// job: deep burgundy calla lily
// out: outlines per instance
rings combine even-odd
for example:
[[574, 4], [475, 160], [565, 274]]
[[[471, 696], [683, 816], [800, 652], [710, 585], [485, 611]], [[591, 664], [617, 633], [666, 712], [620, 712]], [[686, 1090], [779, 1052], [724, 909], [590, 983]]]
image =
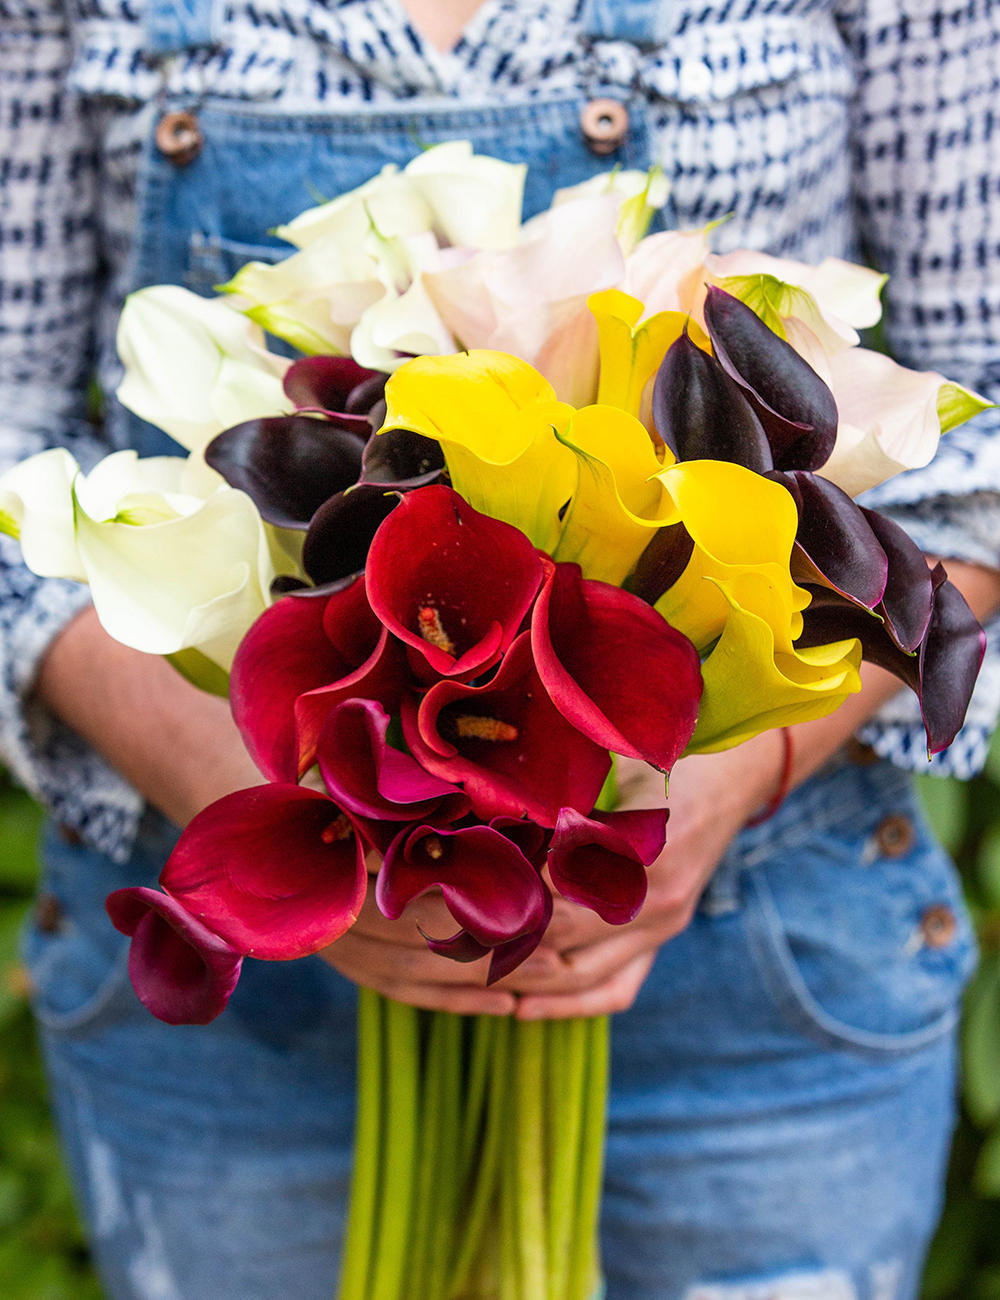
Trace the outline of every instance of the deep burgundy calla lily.
[[566, 898], [589, 908], [610, 924], [625, 924], [637, 915], [645, 899], [647, 887], [646, 869], [663, 849], [668, 812], [665, 808], [608, 813], [594, 812], [588, 818], [570, 807], [560, 811], [549, 851], [548, 864], [553, 886]]
[[116, 890], [106, 899], [106, 910], [117, 930], [132, 937], [128, 961], [129, 975], [136, 995], [153, 1016], [169, 1024], [207, 1024], [224, 1010], [239, 978], [244, 954], [216, 935], [174, 899], [152, 888], [135, 887]]
[[407, 746], [421, 765], [446, 780], [462, 784], [477, 815], [485, 820], [500, 816], [517, 818], [526, 815], [543, 826], [554, 827], [561, 806], [591, 810], [611, 765], [606, 749], [580, 732], [559, 711], [544, 688], [532, 656], [529, 633], [524, 633], [514, 642], [491, 681], [477, 688], [452, 680], [441, 681], [429, 690], [419, 705], [414, 695], [403, 696], [402, 721]]
[[288, 529], [306, 529], [314, 513], [329, 497], [355, 483], [361, 471], [364, 438], [329, 421], [304, 415], [254, 419], [226, 430], [211, 441], [205, 451], [205, 461], [233, 487], [248, 493], [267, 522]]
[[828, 386], [791, 345], [774, 333], [752, 309], [721, 289], [709, 287], [703, 312], [715, 353], [725, 372], [740, 385], [762, 423], [770, 444], [775, 468], [817, 470], [828, 460], [836, 440], [838, 421], [836, 402]]
[[284, 391], [297, 408], [322, 411], [331, 422], [366, 439], [372, 431], [368, 414], [383, 396], [387, 374], [362, 367], [349, 357], [311, 356], [296, 360], [286, 372], [283, 383]]
[[870, 610], [879, 604], [886, 589], [889, 561], [866, 515], [842, 489], [817, 474], [794, 471], [773, 471], [767, 476], [785, 487], [797, 502], [799, 521], [791, 568], [795, 581], [827, 586]]
[[875, 611], [885, 620], [886, 630], [900, 648], [908, 652], [916, 649], [925, 636], [933, 610], [933, 587], [932, 576], [922, 552], [905, 531], [891, 519], [876, 512], [862, 507], [861, 512], [888, 558], [887, 582], [882, 599]]
[[658, 372], [653, 391], [652, 410], [654, 426], [680, 461], [709, 458], [734, 462], [760, 473], [772, 469], [773, 461], [770, 446], [761, 423], [740, 387], [715, 359], [696, 346], [685, 331], [669, 348]]
[[423, 824], [402, 831], [386, 855], [377, 880], [376, 900], [385, 917], [397, 919], [410, 901], [437, 885], [441, 888], [446, 905], [462, 929], [481, 945], [492, 947], [527, 934], [539, 927], [545, 911], [545, 890], [538, 873], [513, 842], [497, 830], [483, 824], [447, 831]]
[[627, 589], [646, 603], [653, 605], [681, 577], [693, 553], [694, 543], [682, 522], [662, 527], [655, 531], [651, 540], [644, 550], [626, 584]]
[[329, 710], [346, 697], [361, 694], [395, 709], [403, 686], [405, 667], [400, 648], [394, 645], [369, 607], [363, 581], [359, 578], [352, 585], [326, 596], [292, 595], [282, 598], [261, 615], [247, 633], [235, 656], [230, 679], [230, 702], [234, 718], [253, 760], [269, 780], [292, 782], [311, 765], [320, 728]]
[[856, 636], [862, 643], [863, 658], [892, 672], [919, 696], [930, 755], [940, 752], [950, 745], [963, 724], [985, 649], [985, 634], [958, 590], [948, 580], [941, 564], [932, 571], [933, 607], [928, 628], [915, 654], [907, 654], [898, 647], [882, 621], [827, 588], [811, 588], [812, 603], [803, 613], [804, 631], [797, 645], [807, 647]]
[[361, 481], [399, 489], [415, 488], [431, 483], [445, 472], [445, 459], [440, 443], [410, 430], [402, 429], [390, 429], [373, 435], [367, 442], [363, 456]]
[[348, 816], [326, 795], [294, 785], [276, 784], [248, 789], [223, 797], [197, 815], [182, 834], [159, 879], [164, 890], [237, 951], [265, 959], [286, 960], [311, 954], [333, 942], [352, 925], [364, 900], [367, 884], [363, 844]]
[[532, 648], [539, 676], [556, 707], [573, 726], [604, 749], [648, 762], [667, 772], [686, 747], [694, 731], [702, 688], [699, 657], [692, 643], [637, 596], [606, 583], [583, 579], [578, 565], [545, 561], [546, 576], [531, 619]]
[[479, 513], [447, 486], [428, 486], [408, 493], [377, 531], [369, 552], [365, 583], [372, 609], [391, 632], [408, 645], [411, 668], [428, 683], [439, 677], [469, 678], [492, 666], [512, 643], [541, 583], [541, 563], [528, 538], [513, 526]]
[[401, 822], [423, 820], [434, 814], [435, 824], [451, 822], [467, 814], [471, 803], [458, 787], [430, 773], [410, 756], [388, 745], [386, 736], [391, 717], [376, 701], [352, 697], [337, 705], [327, 716], [319, 736], [317, 756], [320, 771], [330, 796], [343, 808], [363, 818]]
[[545, 894], [545, 907], [541, 921], [531, 932], [495, 946], [482, 945], [463, 929], [448, 939], [437, 940], [425, 935], [428, 947], [433, 953], [464, 963], [470, 963], [492, 955], [486, 982], [488, 987], [512, 972], [537, 948], [551, 920], [553, 909], [552, 895], [543, 883]]
[[346, 491], [333, 495], [320, 506], [311, 521], [304, 541], [302, 561], [306, 573], [317, 585], [325, 585], [363, 572], [366, 566], [370, 546], [380, 526], [400, 502], [399, 494], [383, 485], [361, 483]]

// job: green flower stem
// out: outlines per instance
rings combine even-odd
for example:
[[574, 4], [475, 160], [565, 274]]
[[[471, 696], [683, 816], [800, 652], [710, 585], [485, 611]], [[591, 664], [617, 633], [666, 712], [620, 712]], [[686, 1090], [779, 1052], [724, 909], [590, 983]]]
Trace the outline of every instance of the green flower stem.
[[426, 1300], [443, 1300], [447, 1285], [459, 1192], [461, 1153], [459, 1144], [462, 1124], [463, 1026], [462, 1017], [441, 1012], [435, 1014], [429, 1051], [441, 1057], [438, 1071], [439, 1093], [438, 1148], [435, 1161], [437, 1183], [430, 1194], [434, 1205], [428, 1251]]
[[[463, 1183], [463, 1193], [468, 1201], [447, 1296], [464, 1295], [482, 1250], [490, 1216], [505, 1198], [502, 1188], [498, 1186], [502, 1153], [509, 1149], [511, 1119], [509, 1111], [510, 1053], [513, 1024], [509, 1019], [492, 1018], [492, 1028], [482, 1036], [488, 1086], [485, 1109], [485, 1122], [478, 1162], [471, 1165], [469, 1176]], [[480, 1016], [475, 1023], [474, 1036], [486, 1019]], [[507, 1234], [501, 1231], [501, 1246], [506, 1242]], [[474, 1061], [478, 1040], [474, 1039]]]
[[516, 1202], [518, 1250], [523, 1300], [544, 1300], [547, 1294], [546, 1260], [547, 1256], [545, 1185], [545, 1057], [547, 1026], [545, 1021], [524, 1021], [515, 1024], [516, 1057], [515, 1074], [516, 1153]]
[[440, 1188], [437, 1163], [441, 1147], [441, 1130], [442, 1108], [445, 1098], [441, 1077], [443, 1064], [441, 1036], [442, 1020], [435, 1013], [431, 1017], [421, 1085], [421, 1100], [416, 1148], [417, 1161], [414, 1173], [415, 1197], [413, 1216], [413, 1233], [406, 1272], [409, 1293], [424, 1300], [429, 1300], [429, 1256], [436, 1197]]
[[565, 1300], [570, 1271], [570, 1258], [576, 1215], [576, 1192], [580, 1167], [588, 1040], [588, 1021], [581, 1019], [554, 1022], [548, 1026], [549, 1040], [546, 1065], [548, 1074], [547, 1115], [549, 1123], [549, 1157], [548, 1214], [549, 1236], [548, 1269], [548, 1300]]
[[495, 1037], [495, 1028], [500, 1021], [495, 1017], [479, 1016], [471, 1018], [471, 1033], [472, 1037], [465, 1106], [463, 1116], [461, 1138], [461, 1170], [460, 1183], [464, 1188], [467, 1183], [478, 1148], [491, 1075]]
[[348, 1229], [343, 1252], [339, 1293], [340, 1300], [365, 1300], [371, 1264], [373, 1234], [379, 1190], [382, 1113], [383, 999], [371, 990], [360, 988], [358, 992], [358, 1065], [354, 1155]]
[[419, 1067], [419, 1025], [417, 1009], [389, 1000], [386, 1011], [386, 1103], [384, 1121], [383, 1174], [379, 1207], [379, 1229], [369, 1300], [400, 1300], [411, 1238], [411, 1220], [418, 1121]]
[[599, 1284], [599, 1261], [597, 1241], [598, 1221], [602, 1189], [608, 1077], [609, 1022], [607, 1016], [587, 1020], [587, 1065], [584, 1101], [580, 1173], [578, 1185], [576, 1223], [571, 1254], [568, 1300], [588, 1300]]

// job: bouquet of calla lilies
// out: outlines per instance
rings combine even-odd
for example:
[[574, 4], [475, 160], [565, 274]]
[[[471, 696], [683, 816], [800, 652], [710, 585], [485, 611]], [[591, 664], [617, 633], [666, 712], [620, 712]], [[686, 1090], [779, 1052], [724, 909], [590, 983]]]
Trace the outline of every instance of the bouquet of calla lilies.
[[[393, 920], [428, 891], [440, 891], [456, 928], [425, 940], [444, 959], [482, 963], [487, 983], [507, 977], [542, 942], [557, 894], [617, 925], [636, 917], [665, 838], [667, 808], [616, 808], [615, 757], [626, 756], [667, 774], [681, 755], [725, 750], [767, 730], [827, 715], [858, 689], [863, 658], [895, 672], [919, 697], [931, 754], [948, 746], [962, 725], [983, 652], [984, 635], [958, 592], [891, 520], [854, 502], [859, 492], [932, 458], [940, 434], [988, 405], [968, 390], [860, 347], [857, 330], [877, 323], [882, 276], [831, 258], [816, 268], [751, 252], [711, 255], [706, 232], [644, 234], [665, 193], [661, 176], [618, 171], [558, 195], [550, 211], [519, 225], [523, 171], [452, 142], [278, 228], [300, 250], [273, 265], [250, 263], [212, 300], [166, 285], [130, 297], [120, 327], [124, 404], [174, 437], [189, 454], [145, 459], [119, 451], [84, 473], [65, 449], [41, 453], [0, 478], [0, 520], [36, 573], [88, 581], [103, 625], [122, 642], [169, 657], [194, 683], [223, 694], [266, 784], [219, 799], [185, 829], [155, 889], [120, 889], [107, 900], [112, 922], [131, 938], [130, 977], [143, 1004], [168, 1023], [207, 1023], [225, 1009], [245, 959], [288, 960], [322, 951], [354, 924], [375, 873], [375, 902]], [[362, 990], [355, 1174], [340, 1300], [588, 1300], [601, 1286], [596, 1244], [607, 1063], [606, 1021], [519, 1023], [417, 1012]], [[266, 350], [264, 330], [293, 347], [294, 359]]]

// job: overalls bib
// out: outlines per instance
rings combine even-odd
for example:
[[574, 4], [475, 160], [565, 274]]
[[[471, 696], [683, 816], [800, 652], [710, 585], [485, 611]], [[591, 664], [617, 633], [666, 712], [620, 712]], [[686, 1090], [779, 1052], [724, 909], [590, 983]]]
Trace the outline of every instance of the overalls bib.
[[[610, 1300], [913, 1300], [951, 1129], [957, 1001], [974, 956], [952, 869], [918, 814], [906, 774], [883, 762], [865, 764], [841, 758], [793, 793], [773, 819], [736, 837], [689, 928], [661, 949], [634, 1006], [615, 1018], [603, 1237]], [[88, 848], [49, 837], [46, 884], [69, 920], [56, 932], [30, 931], [27, 948], [56, 1103], [108, 1300], [332, 1300], [350, 1168], [355, 1057], [353, 987], [317, 957], [289, 963], [248, 961], [227, 1011], [208, 1027], [168, 1027], [152, 1019], [135, 999], [127, 982], [125, 943], [102, 913], [105, 894], [122, 885], [153, 884], [176, 833], [148, 813], [132, 859], [122, 867]], [[526, 216], [547, 207], [554, 191], [614, 166], [645, 167], [650, 159], [645, 104], [628, 96], [629, 132], [611, 157], [593, 154], [580, 135], [581, 95], [500, 108], [406, 102], [397, 109], [286, 116], [279, 106], [205, 100], [161, 105], [195, 112], [205, 142], [196, 159], [178, 167], [149, 144], [141, 192], [134, 285], [175, 282], [206, 293], [250, 259], [274, 259], [289, 251], [267, 231], [298, 214], [317, 192], [330, 197], [363, 183], [388, 161], [404, 164], [426, 143], [468, 138], [476, 151], [528, 164]], [[650, 0], [590, 0], [584, 29], [599, 38], [654, 44], [670, 6]], [[151, 10], [150, 44], [165, 53], [211, 42], [211, 4], [165, 0]], [[921, 940], [921, 917], [943, 906], [957, 918], [954, 942], [935, 950]], [[142, 455], [177, 452], [167, 436], [135, 421], [126, 435]]]

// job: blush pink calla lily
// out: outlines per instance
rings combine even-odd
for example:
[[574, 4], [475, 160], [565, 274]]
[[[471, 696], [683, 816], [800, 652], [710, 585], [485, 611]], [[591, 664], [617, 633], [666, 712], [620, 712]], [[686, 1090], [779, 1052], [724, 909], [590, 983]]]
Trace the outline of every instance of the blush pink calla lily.
[[540, 926], [545, 910], [545, 889], [537, 871], [509, 838], [490, 826], [478, 825], [448, 831], [424, 824], [403, 830], [387, 853], [378, 877], [376, 897], [381, 911], [391, 920], [400, 917], [408, 903], [435, 886], [440, 887], [449, 911], [464, 931], [480, 944], [490, 948], [528, 934]]
[[340, 703], [328, 715], [322, 727], [317, 748], [318, 765], [329, 794], [342, 808], [363, 818], [401, 822], [421, 820], [435, 814], [434, 821], [451, 822], [468, 813], [471, 803], [460, 789], [425, 770], [413, 757], [390, 746], [386, 738], [390, 717], [376, 701], [354, 698]]
[[702, 688], [699, 658], [691, 642], [636, 596], [603, 582], [583, 579], [578, 565], [546, 562], [546, 578], [532, 614], [531, 635], [535, 665], [547, 693], [565, 718], [594, 742], [615, 753], [643, 760], [667, 772], [685, 749], [694, 730]]
[[236, 950], [262, 959], [287, 960], [311, 954], [333, 942], [353, 924], [366, 894], [367, 881], [362, 840], [345, 814], [326, 795], [294, 785], [276, 784], [245, 790], [223, 797], [197, 815], [182, 834], [159, 879], [165, 891]]
[[409, 647], [411, 668], [429, 682], [439, 677], [469, 678], [493, 665], [512, 642], [538, 590], [542, 573], [540, 561], [527, 537], [511, 525], [479, 513], [451, 488], [431, 485], [408, 493], [380, 526], [369, 550], [366, 579], [369, 604], [384, 625]]
[[647, 888], [646, 867], [654, 861], [663, 848], [668, 810], [664, 808], [610, 813], [594, 812], [588, 818], [571, 808], [563, 808], [560, 813], [549, 851], [548, 864], [553, 886], [567, 899], [589, 908], [610, 924], [623, 924], [635, 918], [644, 902]]
[[443, 680], [429, 690], [419, 705], [413, 697], [403, 697], [402, 712], [404, 735], [413, 754], [423, 766], [444, 779], [462, 784], [480, 818], [527, 816], [543, 826], [553, 827], [563, 805], [591, 811], [611, 764], [606, 749], [578, 731], [556, 707], [545, 690], [532, 657], [529, 632], [517, 637], [490, 683], [476, 687]]
[[176, 900], [159, 891], [141, 886], [116, 890], [106, 899], [106, 909], [117, 930], [131, 937], [128, 965], [131, 983], [138, 998], [153, 1016], [169, 1024], [208, 1024], [224, 1010], [239, 978], [244, 954], [215, 934]]

